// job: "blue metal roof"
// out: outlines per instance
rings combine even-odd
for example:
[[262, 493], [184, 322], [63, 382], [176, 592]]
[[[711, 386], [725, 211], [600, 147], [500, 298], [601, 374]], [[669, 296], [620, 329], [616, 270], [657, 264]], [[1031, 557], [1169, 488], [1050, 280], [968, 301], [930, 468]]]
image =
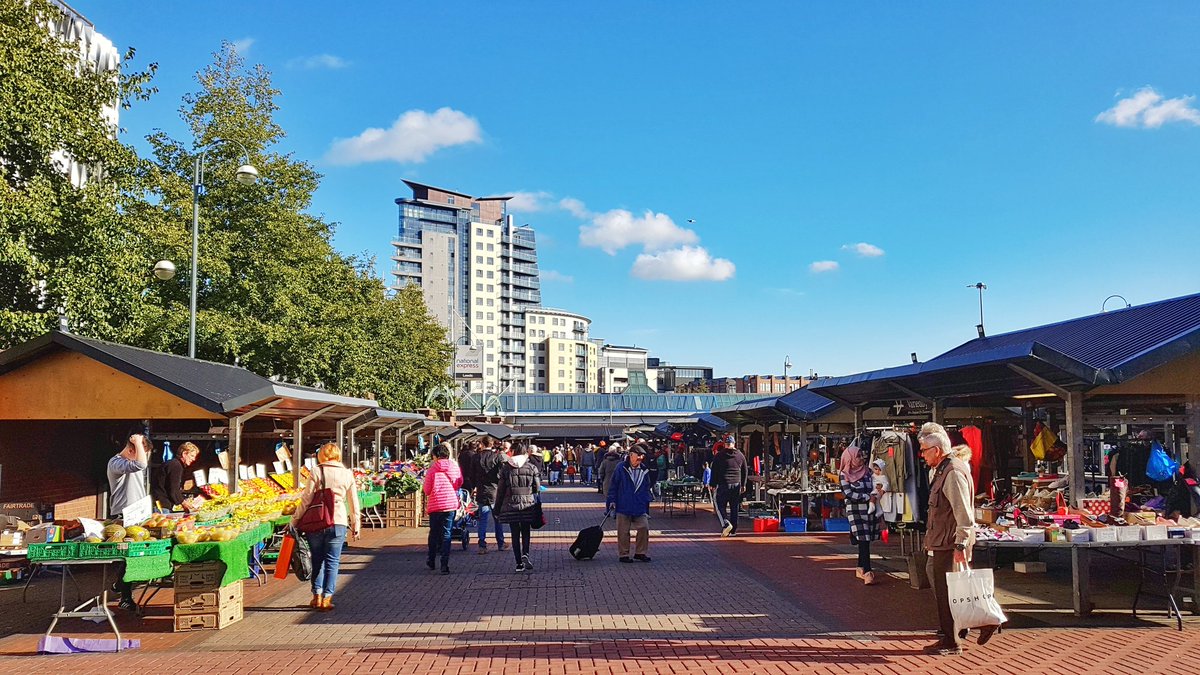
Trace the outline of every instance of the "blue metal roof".
[[1085, 388], [1125, 381], [1190, 352], [1200, 349], [1200, 294], [1196, 294], [973, 340], [925, 362], [821, 380], [811, 383], [808, 388], [843, 402], [861, 404], [908, 397], [907, 390], [932, 398], [970, 398], [1040, 392], [1041, 388], [1011, 368], [1016, 366], [1059, 386]]
[[713, 410], [713, 414], [731, 421], [759, 421], [812, 420], [831, 411], [839, 404], [806, 389], [799, 389], [788, 394], [762, 399], [743, 402]]

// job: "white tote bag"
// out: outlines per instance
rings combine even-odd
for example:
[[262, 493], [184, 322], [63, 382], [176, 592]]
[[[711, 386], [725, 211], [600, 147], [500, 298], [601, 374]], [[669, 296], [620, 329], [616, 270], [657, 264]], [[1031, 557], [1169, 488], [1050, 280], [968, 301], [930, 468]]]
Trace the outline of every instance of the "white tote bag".
[[974, 570], [968, 567], [961, 571], [954, 571], [947, 573], [947, 585], [948, 597], [956, 632], [967, 629], [1004, 624], [1007, 620], [994, 595], [994, 582], [993, 571], [987, 568]]

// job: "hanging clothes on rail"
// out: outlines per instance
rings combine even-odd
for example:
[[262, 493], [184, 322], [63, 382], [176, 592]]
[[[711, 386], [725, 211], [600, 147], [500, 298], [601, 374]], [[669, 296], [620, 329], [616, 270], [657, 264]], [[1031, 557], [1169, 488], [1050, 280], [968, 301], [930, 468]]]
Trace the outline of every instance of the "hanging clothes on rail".
[[983, 466], [983, 453], [982, 430], [977, 427], [972, 425], [961, 428], [961, 433], [965, 443], [971, 448], [971, 454], [970, 469], [975, 489], [978, 493], [984, 489], [984, 483], [981, 483], [981, 474]]
[[794, 437], [789, 434], [785, 434], [782, 438], [780, 446], [780, 463], [784, 466], [791, 466], [796, 462], [794, 450]]
[[908, 459], [905, 452], [905, 443], [906, 435], [895, 431], [885, 430], [870, 444], [872, 461], [878, 459], [884, 461], [884, 473], [888, 480], [890, 485], [897, 486], [903, 485], [908, 475]]

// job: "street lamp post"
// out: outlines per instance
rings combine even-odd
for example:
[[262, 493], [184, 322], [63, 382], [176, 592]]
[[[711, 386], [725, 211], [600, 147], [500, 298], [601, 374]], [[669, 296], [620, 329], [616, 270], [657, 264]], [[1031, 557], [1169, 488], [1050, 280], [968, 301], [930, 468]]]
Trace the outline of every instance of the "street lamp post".
[[204, 162], [208, 150], [219, 143], [231, 143], [241, 148], [246, 162], [236, 170], [235, 179], [243, 185], [251, 185], [257, 181], [259, 171], [249, 162], [249, 152], [241, 143], [227, 139], [217, 138], [204, 145], [195, 159], [193, 174], [193, 208], [190, 295], [189, 308], [189, 335], [188, 352], [189, 358], [195, 358], [196, 350], [196, 338], [199, 250], [199, 216], [200, 196], [204, 186]]

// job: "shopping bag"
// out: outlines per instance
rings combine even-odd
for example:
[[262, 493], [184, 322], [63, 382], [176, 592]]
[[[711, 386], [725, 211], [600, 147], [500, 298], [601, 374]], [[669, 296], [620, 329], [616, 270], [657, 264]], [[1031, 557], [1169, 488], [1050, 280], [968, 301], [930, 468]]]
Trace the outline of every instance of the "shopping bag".
[[1150, 454], [1146, 468], [1146, 475], [1152, 480], [1158, 482], [1165, 482], [1171, 480], [1174, 474], [1178, 471], [1179, 467], [1178, 463], [1168, 455], [1158, 441], [1153, 441]]
[[295, 541], [290, 534], [285, 534], [282, 541], [274, 573], [274, 577], [281, 580], [286, 578], [293, 550], [295, 545]]
[[306, 538], [297, 534], [293, 531], [293, 535], [295, 543], [291, 554], [290, 563], [293, 572], [299, 581], [308, 581], [312, 578], [313, 570], [313, 564], [311, 550]]
[[986, 626], [997, 626], [1007, 622], [1006, 618], [994, 595], [994, 578], [992, 569], [972, 569], [968, 567], [961, 571], [947, 572], [947, 593], [956, 633], [964, 629], [979, 628]]

